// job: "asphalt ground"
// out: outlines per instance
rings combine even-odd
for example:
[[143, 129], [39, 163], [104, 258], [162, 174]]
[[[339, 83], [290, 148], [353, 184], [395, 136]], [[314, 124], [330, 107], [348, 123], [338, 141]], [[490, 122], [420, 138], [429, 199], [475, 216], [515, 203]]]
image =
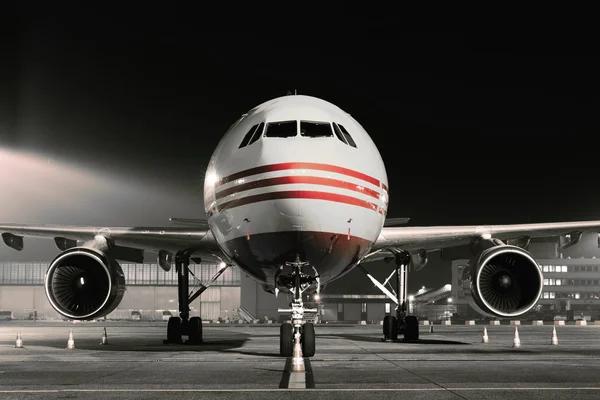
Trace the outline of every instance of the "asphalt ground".
[[[558, 345], [551, 345], [552, 326], [518, 326], [521, 347], [513, 347], [515, 327], [507, 325], [495, 326], [435, 325], [433, 334], [423, 325], [418, 343], [382, 342], [381, 325], [316, 325], [317, 351], [315, 357], [303, 359], [303, 371], [294, 371], [294, 360], [279, 357], [279, 325], [205, 325], [203, 345], [165, 345], [166, 323], [134, 322], [81, 322], [9, 321], [0, 323], [0, 399], [80, 398], [85, 399], [157, 399], [168, 398], [189, 399], [238, 398], [281, 399], [283, 395], [296, 398], [359, 399], [369, 398], [454, 399], [600, 399], [600, 326], [557, 326]], [[66, 349], [68, 337], [72, 329], [75, 349]], [[14, 348], [18, 331], [23, 341], [23, 348]], [[488, 330], [489, 344], [482, 343], [483, 327]], [[108, 345], [100, 345], [105, 326], [107, 331]]]

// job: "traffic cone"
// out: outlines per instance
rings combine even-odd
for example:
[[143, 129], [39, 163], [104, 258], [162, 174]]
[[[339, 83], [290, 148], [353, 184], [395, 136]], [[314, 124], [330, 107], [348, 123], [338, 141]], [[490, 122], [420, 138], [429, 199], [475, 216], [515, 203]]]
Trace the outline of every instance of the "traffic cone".
[[431, 324], [429, 329], [429, 333], [434, 333], [434, 329], [433, 324]]
[[487, 331], [487, 329], [485, 326], [484, 328], [482, 340], [482, 343], [489, 343], [489, 339]]
[[513, 342], [513, 348], [517, 348], [521, 347], [521, 344], [518, 331], [518, 329], [515, 325], [515, 330]]
[[557, 334], [555, 326], [553, 326], [553, 331], [551, 341], [551, 345], [558, 345], [558, 341]]
[[74, 342], [72, 328], [70, 331], [67, 345], [67, 349], [71, 349], [69, 350], [75, 349], [75, 345]]
[[15, 345], [15, 348], [23, 348], [23, 342], [21, 337], [21, 333], [19, 332], [18, 332]]
[[106, 328], [107, 327], [104, 327], [104, 331], [102, 336], [100, 345], [108, 345], [107, 335]]

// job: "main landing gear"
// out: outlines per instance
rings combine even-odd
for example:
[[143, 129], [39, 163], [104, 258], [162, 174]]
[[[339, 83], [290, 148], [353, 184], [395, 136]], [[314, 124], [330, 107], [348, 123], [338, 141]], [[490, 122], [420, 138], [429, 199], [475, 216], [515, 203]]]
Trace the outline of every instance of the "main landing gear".
[[407, 273], [411, 260], [411, 254], [402, 250], [400, 251], [394, 251], [395, 257], [397, 280], [397, 292], [396, 290], [397, 301], [396, 316], [389, 315], [384, 317], [383, 328], [383, 337], [382, 341], [398, 341], [398, 334], [403, 334], [405, 342], [416, 341], [419, 339], [418, 319], [413, 315], [407, 315], [407, 308], [408, 304], [407, 293]]
[[192, 275], [197, 282], [198, 280], [189, 269], [190, 259], [191, 252], [187, 251], [181, 251], [176, 254], [175, 259], [176, 270], [178, 277], [178, 291], [179, 317], [172, 317], [168, 319], [167, 334], [167, 339], [163, 341], [165, 344], [172, 343], [184, 343], [181, 336], [188, 336], [187, 344], [200, 344], [203, 342], [202, 327], [202, 321], [200, 317], [189, 317], [190, 309], [188, 305], [197, 298], [227, 269], [229, 265], [223, 264], [207, 284], [200, 284], [200, 287], [195, 292], [189, 293], [189, 276]]
[[[302, 357], [312, 357], [315, 353], [315, 333], [314, 324], [310, 322], [304, 322], [305, 314], [310, 313], [316, 314], [319, 310], [306, 308], [305, 309], [302, 297], [303, 293], [314, 284], [316, 285], [316, 294], [320, 293], [320, 279], [317, 271], [313, 266], [314, 276], [302, 272], [302, 268], [309, 265], [309, 263], [300, 261], [298, 255], [295, 262], [286, 262], [285, 266], [292, 269], [291, 273], [281, 276], [284, 266], [281, 267], [276, 278], [276, 287], [282, 286], [289, 290], [292, 294], [293, 298], [289, 309], [277, 309], [281, 313], [291, 313], [291, 322], [283, 322], [280, 328], [280, 355], [284, 357], [292, 357], [294, 353], [294, 345], [301, 345]], [[276, 289], [276, 296], [279, 290]]]

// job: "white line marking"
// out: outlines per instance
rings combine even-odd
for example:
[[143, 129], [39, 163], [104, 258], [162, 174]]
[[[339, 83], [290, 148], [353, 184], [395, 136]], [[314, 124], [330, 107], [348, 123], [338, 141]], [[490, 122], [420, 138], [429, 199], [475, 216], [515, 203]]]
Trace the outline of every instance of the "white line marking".
[[306, 384], [305, 373], [301, 372], [292, 372], [290, 375], [290, 379], [289, 381], [288, 388], [297, 389], [304, 389], [306, 388]]
[[[364, 391], [386, 391], [384, 392], [403, 391], [509, 391], [556, 390], [560, 391], [565, 390], [600, 390], [600, 387], [516, 387], [508, 388], [504, 387], [458, 388], [447, 387], [447, 388], [437, 387], [439, 388], [336, 388], [294, 389], [297, 390], [331, 392]], [[127, 392], [276, 392], [287, 391], [290, 389], [271, 389], [267, 388], [263, 389], [164, 389], [136, 389], [133, 388], [129, 389], [47, 389], [29, 390], [25, 389], [19, 390], [0, 390], [0, 393], [60, 393], [69, 392], [73, 393], [80, 392], [95, 392], [104, 393]]]

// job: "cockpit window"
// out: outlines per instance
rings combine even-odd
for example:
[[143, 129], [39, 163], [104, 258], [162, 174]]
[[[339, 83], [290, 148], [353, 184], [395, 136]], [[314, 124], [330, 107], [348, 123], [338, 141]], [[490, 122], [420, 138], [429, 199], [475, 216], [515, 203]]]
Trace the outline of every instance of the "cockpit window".
[[297, 121], [283, 121], [279, 122], [271, 122], [267, 123], [266, 128], [265, 137], [276, 137], [283, 138], [292, 137], [297, 135]]
[[333, 123], [334, 131], [336, 135], [337, 138], [345, 144], [347, 144], [347, 142], [344, 138], [343, 134], [336, 123]]
[[322, 122], [300, 121], [300, 130], [301, 136], [314, 138], [317, 137], [332, 137], [333, 133], [330, 122]]
[[256, 130], [249, 143], [249, 145], [250, 145], [257, 141], [262, 135], [264, 128], [264, 123], [265, 122], [261, 123], [260, 124]]
[[355, 148], [357, 148], [356, 144], [349, 133], [348, 132], [343, 125], [339, 124], [338, 125], [344, 135], [345, 138], [349, 145]]
[[252, 126], [246, 134], [243, 139], [239, 147], [240, 148], [244, 147], [249, 144], [250, 140], [255, 132], [257, 127], [258, 127], [258, 124], [257, 124], [253, 126]]

